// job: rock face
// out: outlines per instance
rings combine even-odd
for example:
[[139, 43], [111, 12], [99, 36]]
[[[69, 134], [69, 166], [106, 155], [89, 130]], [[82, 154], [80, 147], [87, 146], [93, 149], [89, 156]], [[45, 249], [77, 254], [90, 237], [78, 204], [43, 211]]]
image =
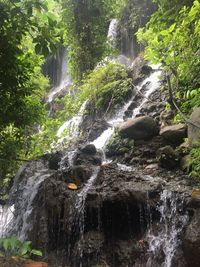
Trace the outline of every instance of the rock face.
[[200, 209], [196, 209], [194, 212], [193, 218], [190, 224], [187, 228], [183, 244], [183, 248], [185, 257], [188, 264], [187, 266], [190, 267], [199, 267], [200, 259], [200, 230], [199, 232], [200, 226]]
[[161, 129], [160, 134], [163, 138], [167, 144], [171, 144], [177, 146], [181, 144], [187, 136], [187, 128], [185, 124], [176, 124], [178, 125], [173, 125], [167, 126]]
[[[200, 142], [200, 107], [199, 107], [195, 109], [191, 115], [190, 118], [191, 123], [188, 124], [188, 132], [189, 144], [191, 147]], [[199, 126], [199, 128], [195, 126], [195, 125]], [[191, 124], [193, 123], [194, 123], [195, 124]]]
[[128, 120], [119, 127], [119, 132], [123, 137], [130, 138], [136, 140], [146, 140], [150, 139], [158, 134], [158, 127], [155, 121], [151, 118], [147, 116], [142, 116], [144, 117], [140, 117]]

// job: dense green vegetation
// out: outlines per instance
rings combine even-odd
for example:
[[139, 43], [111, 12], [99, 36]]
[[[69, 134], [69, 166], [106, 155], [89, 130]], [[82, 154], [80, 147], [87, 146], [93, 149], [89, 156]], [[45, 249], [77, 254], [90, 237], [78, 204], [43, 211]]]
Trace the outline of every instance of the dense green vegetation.
[[108, 54], [109, 54], [110, 48], [107, 43], [107, 32], [110, 20], [118, 15], [119, 11], [123, 5], [125, 1], [123, 0], [92, 0], [94, 1], [86, 0], [63, 0], [63, 18], [66, 28], [66, 42], [69, 48], [69, 57], [71, 72], [72, 77], [78, 80], [82, 78], [84, 73], [92, 70], [98, 62]]
[[45, 110], [41, 100], [44, 96], [45, 92], [48, 87], [48, 80], [41, 74], [41, 68], [44, 58], [51, 52], [55, 51], [56, 47], [62, 43], [61, 20], [57, 19], [53, 12], [55, 13], [58, 7], [55, 5], [55, 1], [32, 1], [6, 0], [0, 2], [0, 103], [1, 101], [0, 110], [1, 115], [0, 120], [0, 179], [9, 173], [10, 177], [16, 170], [22, 157], [24, 160], [29, 146], [29, 138], [36, 129], [36, 125], [42, 123], [45, 115]]
[[[145, 52], [145, 58], [149, 60], [153, 63], [161, 63], [163, 68], [169, 76], [171, 81], [174, 98], [182, 112], [188, 117], [192, 111], [194, 107], [200, 105], [200, 78], [199, 74], [200, 68], [200, 62], [199, 58], [200, 48], [200, 5], [199, 1], [195, 1], [187, 0], [183, 1], [175, 0], [177, 1], [156, 0], [158, 7], [158, 11], [154, 13], [146, 27], [139, 30], [137, 34], [139, 41], [143, 43], [146, 47]], [[200, 148], [193, 148], [191, 152], [193, 172], [192, 173], [197, 175], [200, 167]]]
[[109, 63], [95, 69], [93, 72], [91, 72], [83, 82], [82, 86], [80, 86], [80, 98], [86, 100], [84, 99], [89, 99], [94, 100], [96, 107], [100, 110], [104, 110], [114, 107], [118, 104], [122, 104], [124, 102], [130, 91], [131, 85], [131, 78], [126, 68], [120, 64], [114, 63]]
[[[200, 34], [199, 35], [200, 4], [198, 1], [194, 1], [192, 7], [188, 6], [184, 6], [184, 2], [178, 5], [178, 3], [175, 11], [173, 7], [164, 3], [156, 13], [152, 17], [146, 28], [147, 29], [140, 29], [138, 36], [139, 40], [144, 42], [147, 47], [145, 51], [146, 52], [145, 57], [155, 63], [161, 63], [164, 69], [171, 77], [173, 84], [174, 95], [183, 102], [184, 111], [189, 113], [197, 100], [192, 99], [192, 103], [186, 103], [192, 96], [199, 97], [197, 93], [193, 90], [199, 90], [199, 74], [200, 62], [198, 58]], [[162, 20], [164, 16], [166, 19]]]

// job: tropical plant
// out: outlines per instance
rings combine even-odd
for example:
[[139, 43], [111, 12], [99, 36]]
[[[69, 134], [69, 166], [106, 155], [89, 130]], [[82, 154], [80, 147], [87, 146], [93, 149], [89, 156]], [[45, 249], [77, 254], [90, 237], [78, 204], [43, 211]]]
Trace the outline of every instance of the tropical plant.
[[8, 257], [12, 256], [16, 256], [24, 258], [30, 258], [32, 255], [37, 256], [42, 256], [42, 252], [40, 250], [32, 249], [30, 241], [26, 241], [22, 242], [20, 241], [15, 237], [10, 237], [8, 238], [0, 238], [0, 251], [1, 251], [3, 256]]

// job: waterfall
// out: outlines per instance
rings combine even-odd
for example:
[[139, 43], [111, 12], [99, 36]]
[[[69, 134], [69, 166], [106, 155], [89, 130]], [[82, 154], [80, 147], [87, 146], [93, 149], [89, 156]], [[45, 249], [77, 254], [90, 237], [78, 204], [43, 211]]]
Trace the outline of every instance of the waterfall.
[[56, 96], [62, 91], [67, 89], [72, 83], [71, 78], [69, 74], [69, 70], [67, 60], [67, 49], [65, 48], [60, 48], [57, 52], [55, 56], [51, 56], [47, 61], [44, 67], [44, 74], [49, 77], [51, 82], [53, 86], [52, 90], [49, 93], [47, 97], [47, 103], [51, 103]]
[[0, 206], [0, 237], [2, 237], [6, 236], [7, 230], [8, 232], [9, 226], [10, 224], [13, 219], [14, 213], [14, 205], [10, 206], [6, 205], [4, 206]]
[[171, 267], [172, 265], [173, 259], [177, 250], [180, 245], [180, 241], [179, 238], [182, 231], [188, 220], [188, 216], [183, 213], [183, 205], [184, 197], [180, 194], [164, 190], [161, 194], [160, 198], [160, 202], [158, 206], [158, 210], [160, 214], [160, 221], [156, 235], [154, 233], [151, 219], [147, 239], [149, 243], [149, 256], [147, 264], [147, 267], [155, 267], [159, 266], [166, 267]]
[[[75, 205], [76, 214], [75, 223], [76, 228], [78, 231], [80, 235], [79, 244], [79, 249], [78, 247], [79, 252], [80, 262], [80, 267], [82, 266], [82, 261], [83, 255], [82, 244], [84, 240], [85, 218], [85, 204], [88, 193], [94, 184], [98, 176], [99, 170], [100, 172], [100, 167], [95, 167], [91, 176], [83, 188], [78, 195], [77, 198]], [[77, 228], [78, 226], [78, 230]]]
[[107, 37], [109, 42], [110, 42], [111, 46], [115, 47], [116, 44], [117, 34], [118, 20], [116, 19], [112, 19], [109, 26]]
[[[111, 126], [111, 127], [105, 130], [97, 139], [92, 142], [96, 147], [98, 149], [105, 149], [106, 145], [109, 141], [114, 132], [116, 126], [123, 122], [124, 113], [128, 108], [134, 100], [134, 95], [133, 98], [120, 109], [113, 118], [108, 121], [108, 122]], [[140, 111], [144, 105], [147, 101], [149, 96], [159, 87], [159, 77], [161, 73], [161, 71], [160, 70], [156, 70], [139, 85], [137, 87], [137, 92], [141, 91], [144, 85], [148, 84], [146, 93], [145, 94], [141, 103], [138, 103], [138, 107], [133, 110], [133, 117], [135, 117]]]
[[51, 176], [48, 169], [43, 168], [39, 163], [38, 165], [41, 169], [41, 171], [34, 174], [34, 175], [30, 174], [30, 176], [18, 183], [14, 184], [11, 190], [10, 195], [11, 199], [15, 195], [17, 195], [15, 200], [15, 204], [13, 205], [0, 206], [0, 236], [7, 236], [14, 235], [18, 237], [22, 241], [26, 240], [28, 236], [27, 237], [28, 232], [32, 230], [33, 224], [32, 215], [33, 207], [33, 203], [38, 192], [39, 187], [44, 180]]

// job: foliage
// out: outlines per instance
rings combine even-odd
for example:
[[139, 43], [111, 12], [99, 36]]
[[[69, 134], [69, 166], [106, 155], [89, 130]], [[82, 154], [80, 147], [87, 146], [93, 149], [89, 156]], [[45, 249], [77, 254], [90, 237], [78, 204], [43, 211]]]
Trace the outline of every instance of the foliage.
[[190, 152], [191, 162], [191, 170], [192, 168], [191, 176], [199, 178], [200, 168], [200, 146], [195, 146], [197, 147], [192, 148]]
[[[138, 53], [141, 52], [141, 45], [140, 48], [137, 44], [135, 33], [138, 31], [139, 27], [143, 27], [149, 20], [151, 15], [156, 9], [156, 5], [152, 3], [152, 0], [127, 0], [125, 5], [121, 12], [119, 20], [118, 31], [117, 46], [120, 51], [124, 54], [132, 57], [133, 56], [137, 56]], [[134, 50], [132, 46], [132, 45], [134, 42]]]
[[[195, 91], [199, 88], [200, 80], [199, 76], [200, 66], [199, 54], [200, 28], [200, 5], [199, 1], [194, 1], [193, 5], [190, 7], [192, 1], [187, 1], [189, 6], [183, 6], [184, 2], [177, 1], [178, 5], [174, 7], [174, 4], [166, 3], [166, 1], [160, 1], [160, 10], [154, 14], [146, 28], [147, 29], [140, 29], [137, 34], [139, 40], [147, 45], [145, 53], [147, 59], [149, 59], [154, 63], [160, 62], [165, 70], [172, 75], [173, 86], [177, 93], [177, 97], [183, 101], [188, 100], [184, 97], [189, 94], [192, 95], [196, 94], [194, 104], [197, 102], [198, 96], [198, 91]], [[162, 7], [162, 2], [166, 4]], [[187, 92], [191, 90], [191, 94]], [[190, 110], [186, 110], [186, 112], [190, 112]]]
[[124, 0], [95, 0], [91, 1], [87, 0], [63, 0], [63, 19], [65, 23], [66, 27], [66, 42], [68, 46], [69, 50], [69, 59], [71, 70], [71, 76], [77, 80], [81, 80], [83, 74], [93, 69], [98, 62], [106, 55], [109, 48], [107, 44], [107, 33], [109, 25], [111, 18], [116, 17], [119, 12], [119, 9], [123, 6]]
[[44, 56], [54, 51], [58, 45], [62, 40], [62, 24], [60, 18], [54, 15], [57, 11], [59, 5], [57, 1], [49, 0], [26, 1], [18, 0], [0, 0], [0, 103], [1, 101], [0, 110], [1, 115], [0, 120], [0, 180], [8, 174], [11, 176], [19, 164], [19, 159], [26, 156], [28, 140], [35, 130], [36, 124], [42, 123], [45, 116], [45, 108], [41, 101], [45, 94], [45, 91], [48, 86], [48, 80], [41, 74], [41, 67], [43, 63]]
[[80, 95], [80, 99], [90, 99], [95, 101], [96, 107], [102, 110], [106, 110], [109, 106], [113, 108], [118, 104], [122, 104], [128, 96], [130, 92], [131, 86], [131, 79], [127, 70], [124, 66], [116, 63], [109, 63], [105, 65], [97, 67], [94, 71], [89, 74], [83, 82], [82, 86], [80, 88], [81, 93]]
[[[81, 104], [80, 100], [73, 95], [67, 95], [60, 99], [55, 99], [55, 101], [53, 105], [56, 107], [61, 107], [54, 111], [54, 112], [53, 116], [47, 117], [46, 117], [41, 126], [38, 132], [29, 137], [29, 149], [27, 155], [27, 157], [31, 159], [45, 154], [54, 151], [54, 146], [56, 149], [55, 145], [59, 139], [57, 135], [57, 132], [59, 128], [60, 128], [62, 124], [70, 119], [76, 114], [77, 114]], [[65, 132], [65, 136], [69, 135], [67, 134], [69, 133]]]
[[26, 241], [22, 242], [18, 240], [18, 239], [14, 237], [9, 237], [11, 238], [0, 238], [0, 245], [1, 251], [2, 251], [4, 256], [8, 257], [12, 256], [16, 256], [24, 258], [28, 258], [33, 255], [38, 256], [42, 256], [42, 252], [40, 250], [32, 249], [31, 247], [31, 243], [30, 241]]

